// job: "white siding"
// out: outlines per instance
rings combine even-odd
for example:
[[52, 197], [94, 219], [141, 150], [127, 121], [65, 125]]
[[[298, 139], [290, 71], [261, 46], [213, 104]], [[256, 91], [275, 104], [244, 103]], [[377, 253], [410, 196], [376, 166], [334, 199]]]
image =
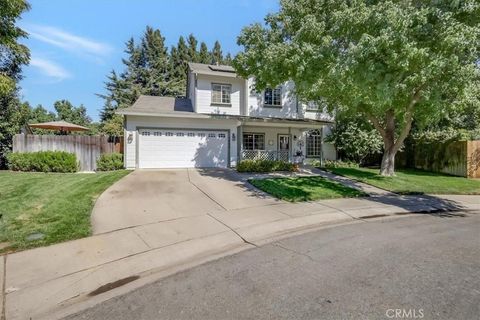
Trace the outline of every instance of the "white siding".
[[[136, 167], [137, 132], [138, 128], [170, 128], [183, 129], [187, 128], [198, 129], [217, 129], [230, 130], [230, 133], [237, 133], [237, 122], [233, 120], [202, 119], [171, 118], [140, 116], [136, 116], [128, 115], [126, 119], [125, 139], [126, 143], [125, 148], [125, 160], [126, 168], [131, 169]], [[237, 150], [237, 141], [231, 141], [231, 135], [230, 138], [230, 166], [236, 166]], [[131, 134], [131, 140], [128, 138]]]
[[[337, 154], [335, 146], [333, 144], [324, 142], [323, 145], [323, 151], [324, 159], [329, 160], [337, 160]], [[332, 126], [330, 125], [328, 126], [324, 126], [323, 129], [323, 139], [325, 140], [327, 136], [331, 133], [331, 130]]]
[[335, 119], [329, 114], [328, 114], [326, 110], [317, 110], [315, 111], [307, 110], [307, 105], [304, 103], [299, 102], [299, 106], [300, 105], [299, 109], [301, 110], [301, 114], [300, 117], [302, 118], [320, 120], [332, 121]]
[[[225, 114], [240, 115], [240, 107], [243, 102], [244, 104], [244, 80], [240, 78], [225, 77], [206, 75], [197, 75], [196, 102], [196, 112], [210, 114]], [[224, 106], [212, 105], [212, 83], [229, 84], [232, 86], [231, 93], [231, 106]]]
[[282, 90], [282, 104], [280, 107], [264, 106], [264, 97], [263, 92], [260, 93], [255, 91], [253, 87], [254, 78], [250, 78], [248, 82], [249, 86], [248, 104], [247, 108], [249, 116], [262, 117], [294, 118], [298, 117], [297, 111], [297, 107], [296, 98], [293, 93], [292, 89], [294, 84], [290, 81], [285, 83], [280, 86]]

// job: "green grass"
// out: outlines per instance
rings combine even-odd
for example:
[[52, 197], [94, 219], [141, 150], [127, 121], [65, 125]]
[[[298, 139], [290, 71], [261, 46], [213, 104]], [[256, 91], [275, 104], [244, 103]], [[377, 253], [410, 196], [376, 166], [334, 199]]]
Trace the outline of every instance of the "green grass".
[[[97, 173], [32, 173], [5, 171], [0, 171], [0, 242], [8, 242], [10, 246], [1, 251], [12, 251], [47, 245], [91, 235], [90, 214], [96, 199], [102, 192], [115, 182], [129, 173], [127, 170], [116, 171]], [[41, 233], [45, 235], [43, 239], [27, 241], [27, 236], [35, 233]]]
[[378, 174], [379, 169], [359, 168], [332, 168], [328, 171], [341, 175], [390, 191], [401, 194], [480, 194], [480, 180], [474, 180], [461, 177], [450, 176], [443, 174], [411, 169], [396, 170], [396, 177], [383, 177]]
[[292, 202], [303, 201], [310, 201], [324, 199], [365, 196], [365, 194], [352, 188], [344, 186], [336, 182], [319, 177], [297, 177], [295, 178], [281, 178], [259, 179], [253, 179], [249, 180], [250, 183], [261, 190], [270, 194], [280, 199]]

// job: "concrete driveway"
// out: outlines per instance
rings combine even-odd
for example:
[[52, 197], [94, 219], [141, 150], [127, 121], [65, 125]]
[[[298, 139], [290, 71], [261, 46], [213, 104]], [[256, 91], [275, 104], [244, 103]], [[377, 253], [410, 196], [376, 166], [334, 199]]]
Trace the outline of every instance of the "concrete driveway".
[[92, 213], [93, 234], [97, 234], [137, 226], [182, 218], [206, 215], [220, 215], [226, 211], [265, 206], [280, 202], [279, 201], [260, 192], [247, 185], [235, 171], [227, 169], [179, 169], [175, 170], [136, 170], [112, 186], [99, 197]]

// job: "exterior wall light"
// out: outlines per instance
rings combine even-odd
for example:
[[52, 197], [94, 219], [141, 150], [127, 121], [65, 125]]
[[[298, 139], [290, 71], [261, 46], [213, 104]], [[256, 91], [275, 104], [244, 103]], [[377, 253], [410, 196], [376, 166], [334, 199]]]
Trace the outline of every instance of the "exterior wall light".
[[231, 136], [232, 141], [235, 141], [236, 139], [235, 133], [232, 133]]

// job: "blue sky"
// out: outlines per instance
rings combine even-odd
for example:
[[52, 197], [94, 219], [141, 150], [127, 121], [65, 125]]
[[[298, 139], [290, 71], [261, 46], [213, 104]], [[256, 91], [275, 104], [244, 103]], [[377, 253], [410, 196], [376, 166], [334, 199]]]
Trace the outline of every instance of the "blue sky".
[[104, 102], [94, 94], [104, 92], [104, 82], [111, 69], [122, 70], [121, 58], [123, 57], [124, 43], [132, 36], [138, 39], [147, 25], [160, 29], [169, 47], [177, 43], [179, 36], [193, 33], [199, 41], [205, 41], [210, 49], [216, 40], [220, 41], [224, 52], [236, 53], [240, 49], [236, 44], [236, 39], [242, 27], [255, 22], [262, 22], [265, 15], [278, 9], [277, 0], [101, 0], [30, 0], [31, 10], [23, 15], [19, 23], [30, 35], [28, 39], [21, 41], [31, 49], [31, 61], [29, 66], [24, 67], [24, 78], [20, 84], [22, 99], [28, 101], [33, 106], [40, 104], [52, 111], [54, 101], [67, 98], [75, 105], [84, 104], [93, 120], [98, 120], [98, 114]]

